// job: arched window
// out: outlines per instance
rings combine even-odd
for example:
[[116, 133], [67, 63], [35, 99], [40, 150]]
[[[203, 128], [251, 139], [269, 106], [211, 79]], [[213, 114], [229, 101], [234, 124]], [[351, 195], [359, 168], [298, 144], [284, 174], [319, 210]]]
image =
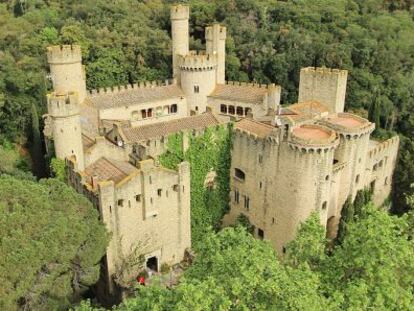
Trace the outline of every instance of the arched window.
[[243, 108], [243, 107], [238, 106], [236, 110], [237, 115], [239, 116], [243, 116], [244, 115]]
[[322, 210], [326, 210], [327, 206], [327, 201], [324, 201], [322, 205]]
[[170, 110], [171, 113], [177, 113], [178, 109], [177, 104], [172, 104]]
[[151, 108], [147, 110], [147, 117], [150, 118], [152, 117], [152, 108]]
[[223, 104], [221, 104], [220, 107], [220, 112], [226, 114], [227, 114], [227, 106]]
[[247, 116], [250, 112], [251, 114], [251, 108], [246, 107], [245, 110], [245, 116]]
[[142, 119], [145, 119], [147, 117], [147, 113], [145, 109], [141, 110], [141, 115]]
[[234, 115], [235, 113], [235, 107], [231, 105], [229, 106], [228, 107], [228, 113]]
[[194, 85], [194, 93], [199, 93], [199, 86], [198, 85]]

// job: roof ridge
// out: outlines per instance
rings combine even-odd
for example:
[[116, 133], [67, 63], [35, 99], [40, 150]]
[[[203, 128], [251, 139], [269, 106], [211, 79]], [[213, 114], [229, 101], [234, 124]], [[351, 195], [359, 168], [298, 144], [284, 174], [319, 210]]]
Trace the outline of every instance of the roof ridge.
[[112, 162], [113, 160], [112, 161], [105, 157], [102, 157], [102, 159], [103, 159], [113, 167], [117, 169], [123, 173], [124, 174], [128, 176], [129, 174], [127, 173], [119, 167], [119, 166]]

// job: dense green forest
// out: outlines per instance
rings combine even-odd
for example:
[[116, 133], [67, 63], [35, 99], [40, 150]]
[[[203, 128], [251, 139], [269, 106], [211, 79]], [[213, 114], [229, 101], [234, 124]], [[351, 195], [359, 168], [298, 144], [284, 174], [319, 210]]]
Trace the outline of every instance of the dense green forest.
[[[385, 138], [391, 131], [401, 135], [401, 150], [394, 182], [394, 209], [398, 214], [407, 210], [405, 194], [414, 192], [409, 186], [414, 180], [414, 102], [414, 37], [413, 6], [411, 0], [296, 0], [288, 1], [264, 0], [190, 0], [191, 8], [191, 47], [195, 49], [204, 48], [204, 25], [217, 20], [228, 27], [227, 52], [227, 80], [236, 80], [279, 83], [283, 88], [282, 99], [284, 104], [296, 102], [300, 67], [308, 66], [325, 66], [350, 70], [346, 108], [371, 118], [377, 125], [376, 136]], [[171, 76], [171, 46], [169, 30], [169, 6], [173, 1], [120, 0], [116, 1], [74, 0], [69, 1], [43, 0], [2, 0], [0, 4], [0, 139], [23, 144], [28, 142], [36, 169], [41, 165], [41, 151], [39, 147], [39, 118], [45, 111], [45, 93], [50, 88], [45, 55], [46, 45], [76, 43], [82, 45], [87, 74], [88, 89], [146, 80], [167, 78]]]
[[[266, 83], [273, 82], [282, 85], [282, 103], [287, 104], [296, 102], [300, 67], [323, 66], [349, 70], [346, 109], [367, 117], [377, 125], [376, 138], [382, 139], [396, 133], [401, 137], [401, 147], [393, 184], [393, 213], [402, 217], [392, 216], [385, 211], [373, 209], [363, 194], [345, 209], [338, 243], [328, 249], [316, 216], [304, 224], [296, 240], [289, 245], [285, 260], [276, 260], [276, 255], [266, 242], [254, 240], [243, 228], [230, 228], [216, 233], [207, 229], [209, 224], [215, 224], [226, 207], [219, 204], [225, 189], [218, 189], [211, 201], [214, 205], [206, 220], [204, 193], [191, 197], [200, 208], [192, 221], [203, 242], [197, 246], [198, 255], [178, 287], [171, 291], [161, 287], [141, 288], [137, 297], [126, 301], [118, 310], [204, 310], [208, 309], [265, 310], [270, 306], [279, 310], [410, 310], [414, 302], [413, 230], [414, 188], [409, 187], [414, 181], [414, 5], [411, 0], [188, 0], [191, 7], [191, 49], [204, 49], [204, 27], [213, 21], [221, 22], [228, 27], [226, 70], [226, 79]], [[44, 176], [41, 135], [43, 115], [46, 111], [45, 94], [51, 88], [45, 53], [46, 47], [53, 44], [81, 44], [87, 75], [87, 85], [90, 89], [145, 80], [164, 79], [171, 76], [171, 54], [169, 4], [178, 1], [158, 0], [0, 0], [0, 156], [1, 262], [1, 296], [0, 310], [21, 307], [36, 309], [60, 309], [76, 301], [86, 288], [96, 280], [97, 262], [104, 252], [106, 237], [90, 204], [56, 179], [37, 182], [30, 172], [30, 167], [37, 176]], [[205, 157], [198, 163], [191, 152], [186, 157], [204, 171], [211, 163], [219, 168], [223, 159]], [[193, 141], [194, 152], [203, 147], [203, 138]], [[71, 241], [63, 251], [59, 248], [62, 240]], [[42, 227], [47, 221], [51, 231], [43, 232]], [[30, 214], [23, 211], [26, 206], [35, 207]], [[201, 183], [192, 171], [193, 183]], [[47, 240], [51, 248], [46, 250], [43, 240]], [[86, 302], [80, 309], [91, 309]], [[26, 241], [36, 241], [30, 248]], [[75, 279], [79, 289], [71, 286]], [[24, 283], [18, 278], [27, 275]], [[223, 147], [228, 148], [227, 142], [223, 140]]]

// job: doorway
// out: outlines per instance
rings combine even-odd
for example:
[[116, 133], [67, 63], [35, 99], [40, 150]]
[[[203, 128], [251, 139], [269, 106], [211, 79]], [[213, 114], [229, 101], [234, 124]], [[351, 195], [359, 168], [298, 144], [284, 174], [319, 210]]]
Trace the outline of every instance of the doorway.
[[153, 271], [158, 272], [158, 260], [156, 256], [154, 256], [149, 258], [148, 258], [146, 263], [146, 267], [152, 270]]

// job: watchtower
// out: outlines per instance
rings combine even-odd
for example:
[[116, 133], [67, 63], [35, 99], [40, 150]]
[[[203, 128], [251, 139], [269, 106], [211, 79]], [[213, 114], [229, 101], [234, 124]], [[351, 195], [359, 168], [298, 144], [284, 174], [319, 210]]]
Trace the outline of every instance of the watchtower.
[[85, 71], [82, 65], [81, 47], [77, 45], [63, 45], [61, 46], [53, 46], [47, 48], [47, 59], [50, 67], [50, 71], [53, 84], [54, 91], [59, 93], [76, 92], [78, 97], [78, 101], [82, 103], [86, 96], [86, 86]]
[[77, 165], [77, 169], [81, 171], [84, 170], [84, 159], [81, 128], [79, 104], [78, 95], [74, 92], [61, 93], [53, 92], [47, 96], [48, 112], [52, 120], [52, 134], [54, 142], [54, 146], [56, 157], [62, 159], [73, 156], [75, 157]]
[[185, 5], [175, 5], [171, 7], [170, 14], [171, 23], [172, 43], [172, 49], [173, 71], [173, 77], [177, 79], [177, 82], [180, 83], [180, 72], [178, 60], [178, 57], [187, 55], [189, 51], [189, 6]]
[[325, 68], [320, 68], [309, 67], [305, 68], [302, 68], [300, 74], [299, 94], [298, 103], [313, 100], [318, 101], [323, 104], [326, 105], [330, 112], [340, 113], [344, 111], [345, 97], [346, 93], [347, 77], [348, 72], [346, 70], [342, 70]]
[[206, 45], [206, 53], [213, 55], [217, 55], [217, 62], [216, 79], [218, 84], [225, 84], [225, 51], [226, 31], [226, 27], [222, 26], [216, 23], [211, 26], [206, 27], [205, 31]]

